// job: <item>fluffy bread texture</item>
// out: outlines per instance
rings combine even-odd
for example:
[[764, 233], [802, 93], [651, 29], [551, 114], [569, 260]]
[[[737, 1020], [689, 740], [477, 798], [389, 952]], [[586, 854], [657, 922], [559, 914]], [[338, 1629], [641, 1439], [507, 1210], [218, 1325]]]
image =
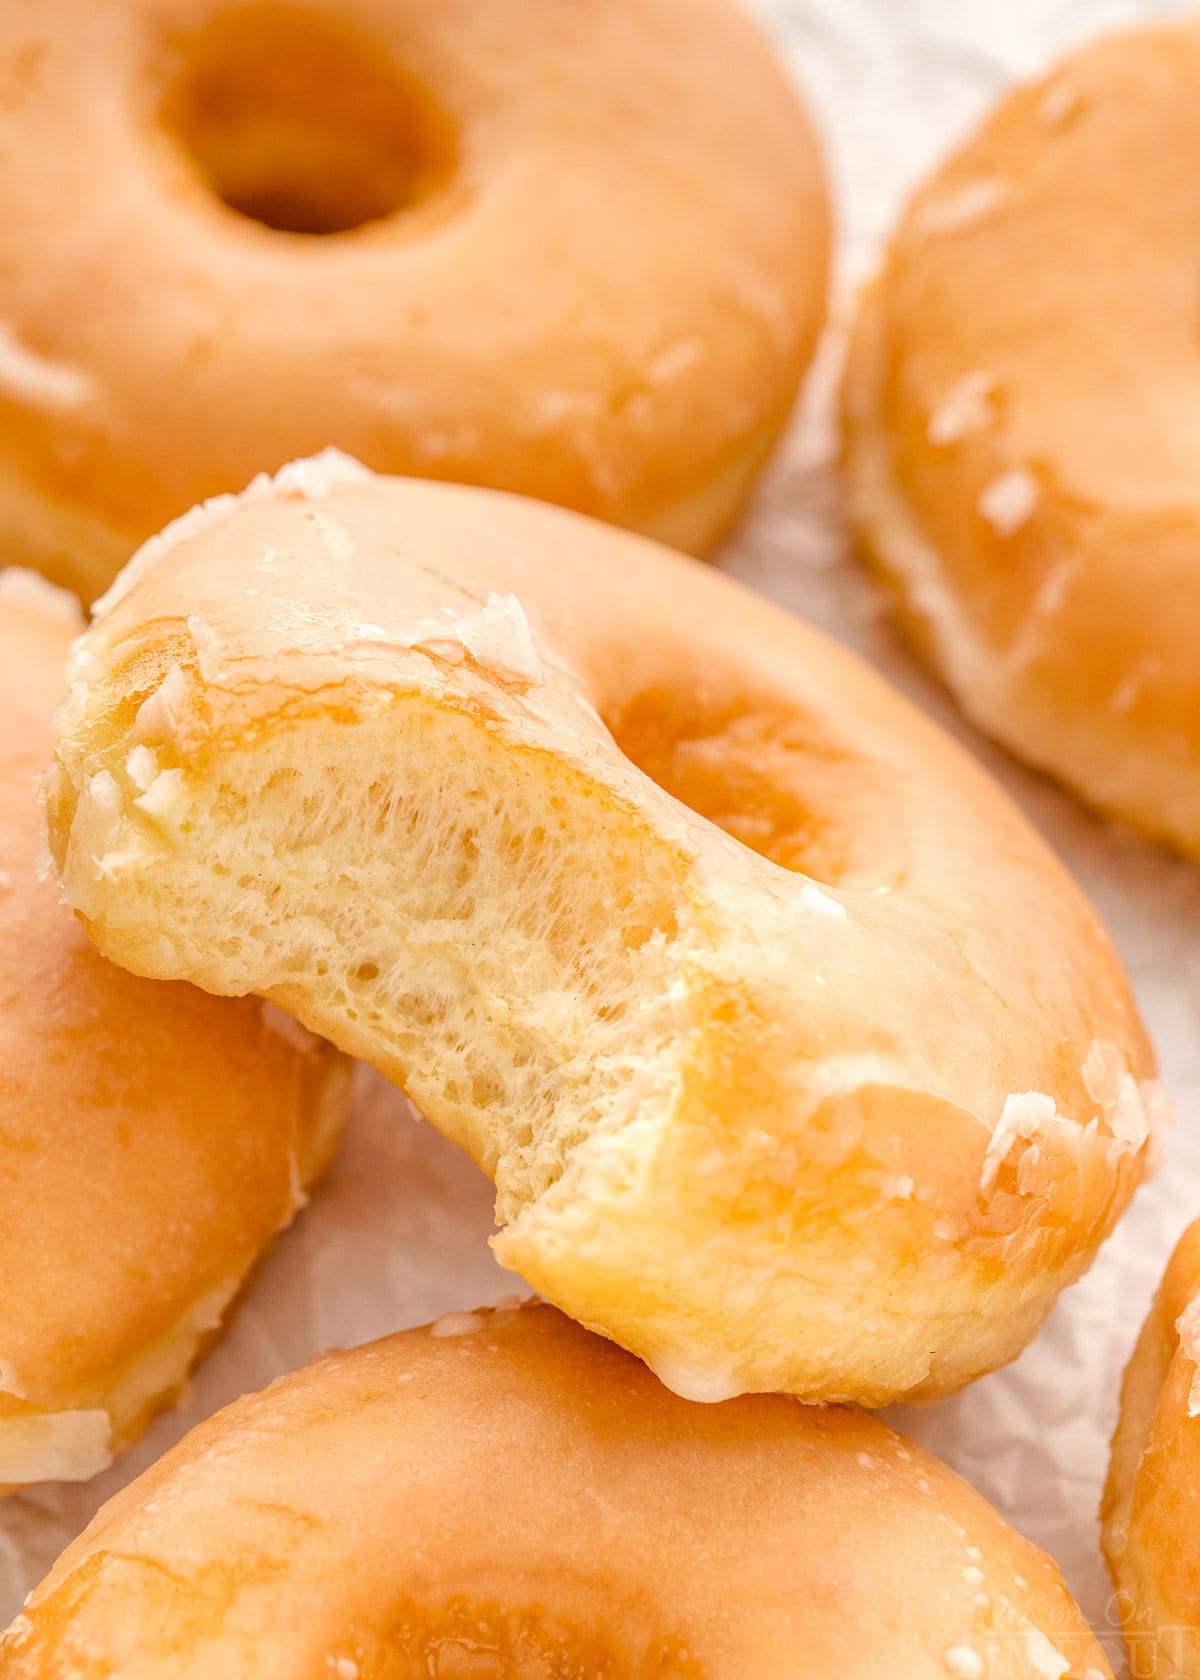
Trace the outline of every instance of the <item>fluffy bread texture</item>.
[[1106, 812], [1193, 854], [1200, 854], [1200, 585], [1194, 561], [1200, 520], [1194, 393], [1200, 373], [1194, 306], [1200, 210], [1195, 164], [1200, 155], [1200, 26], [1190, 20], [1098, 42], [1014, 94], [918, 190], [900, 219], [880, 275], [864, 300], [844, 387], [850, 509], [864, 550], [892, 586], [906, 624], [972, 719], [1019, 755]]
[[662, 1676], [669, 1680], [793, 1680], [800, 1674], [915, 1680], [1109, 1680], [1110, 1669], [1050, 1560], [1008, 1527], [966, 1483], [877, 1420], [848, 1409], [804, 1409], [777, 1397], [753, 1397], [706, 1409], [676, 1399], [635, 1361], [542, 1305], [451, 1315], [430, 1326], [322, 1359], [210, 1419], [113, 1500], [69, 1548], [0, 1642], [0, 1675], [9, 1680], [199, 1680], [252, 1674], [256, 1680], [398, 1680], [402, 1676]]
[[496, 1180], [499, 1258], [570, 1315], [642, 1355], [679, 1393], [710, 1400], [754, 1389], [869, 1402], [946, 1392], [1013, 1356], [1094, 1253], [1144, 1174], [1158, 1102], [1151, 1057], [1119, 964], [1090, 909], [1032, 830], [965, 755], [852, 656], [705, 567], [587, 520], [494, 493], [379, 478], [329, 456], [190, 516], [125, 571], [74, 655], [49, 790], [51, 841], [66, 890], [101, 950], [135, 971], [268, 998], [385, 1072]]
[[93, 949], [53, 883], [36, 874], [42, 824], [35, 786], [50, 754], [50, 721], [70, 643], [83, 624], [73, 600], [32, 574], [9, 570], [0, 579], [0, 1488], [52, 1479], [82, 1480], [106, 1466], [177, 1392], [267, 1243], [291, 1218], [331, 1152], [345, 1110], [348, 1068], [342, 1057], [269, 1005], [215, 999], [191, 987], [148, 982], [113, 967]]
[[1193, 1680], [1200, 1672], [1200, 1224], [1190, 1226], [1177, 1247], [1127, 1369], [1102, 1513], [1104, 1548], [1117, 1593], [1133, 1673], [1149, 1680]]
[[[598, 0], [557, 7], [548, 26], [544, 0], [319, 0], [316, 5], [220, 5], [217, 0], [110, 0], [100, 8], [50, 0], [0, 8], [0, 63], [13, 67], [0, 118], [0, 524], [6, 560], [33, 566], [92, 600], [145, 537], [201, 499], [242, 486], [256, 472], [335, 443], [384, 470], [523, 491], [702, 552], [731, 524], [786, 420], [823, 321], [830, 232], [824, 171], [804, 108], [758, 27], [735, 0]], [[357, 226], [345, 225], [374, 172], [384, 195]], [[312, 232], [267, 226], [283, 199]]]

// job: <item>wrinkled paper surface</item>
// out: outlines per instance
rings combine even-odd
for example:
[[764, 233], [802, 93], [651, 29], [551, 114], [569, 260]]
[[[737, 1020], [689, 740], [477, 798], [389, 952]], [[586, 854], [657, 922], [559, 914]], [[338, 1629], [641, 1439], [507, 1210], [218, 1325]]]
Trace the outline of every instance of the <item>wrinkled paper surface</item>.
[[[868, 273], [880, 239], [906, 190], [1008, 82], [1039, 69], [1066, 47], [1105, 27], [1183, 10], [1174, 0], [757, 0], [822, 123], [835, 186], [840, 242], [835, 321], [787, 445], [723, 563], [729, 571], [855, 646], [976, 750], [1054, 843], [1105, 917], [1129, 966], [1179, 1114], [1162, 1172], [1140, 1197], [1087, 1279], [1064, 1297], [1040, 1338], [1016, 1364], [939, 1407], [895, 1412], [897, 1423], [950, 1462], [1026, 1534], [1053, 1554], [1121, 1670], [1111, 1591], [1100, 1560], [1096, 1514], [1123, 1366], [1167, 1256], [1200, 1200], [1200, 868], [1177, 862], [1102, 824], [976, 737], [894, 638], [871, 586], [846, 549], [832, 456], [831, 397], [854, 283]], [[258, 1388], [330, 1345], [347, 1345], [495, 1299], [515, 1284], [490, 1258], [491, 1187], [382, 1080], [361, 1069], [354, 1118], [334, 1170], [269, 1260], [227, 1336], [195, 1377], [188, 1398], [110, 1471], [88, 1485], [38, 1488], [0, 1504], [0, 1626], [103, 1501], [200, 1420], [244, 1391]]]

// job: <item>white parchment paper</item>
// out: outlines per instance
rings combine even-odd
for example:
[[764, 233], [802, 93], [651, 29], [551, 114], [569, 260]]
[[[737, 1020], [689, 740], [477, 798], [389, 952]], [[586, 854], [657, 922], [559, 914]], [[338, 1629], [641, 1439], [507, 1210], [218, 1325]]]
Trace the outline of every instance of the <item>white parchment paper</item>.
[[[1014, 1523], [1054, 1555], [1121, 1669], [1110, 1591], [1099, 1556], [1096, 1514], [1122, 1367], [1169, 1251], [1200, 1202], [1200, 867], [1177, 862], [1096, 821], [1044, 781], [1026, 774], [972, 733], [895, 639], [845, 541], [833, 457], [832, 394], [849, 302], [906, 190], [1009, 81], [1037, 70], [1068, 46], [1102, 29], [1182, 10], [1179, 0], [756, 0], [823, 123], [838, 208], [840, 249], [835, 320], [787, 446], [723, 563], [729, 571], [852, 644], [975, 748], [1059, 849], [1109, 924], [1132, 974], [1180, 1116], [1161, 1175], [1140, 1197], [1088, 1278], [1064, 1297], [1043, 1334], [1017, 1363], [935, 1409], [897, 1411], [895, 1421], [952, 1463]], [[143, 1443], [94, 1483], [35, 1490], [0, 1504], [0, 1626], [99, 1505], [203, 1416], [332, 1345], [349, 1345], [505, 1294], [514, 1283], [490, 1258], [491, 1187], [381, 1080], [362, 1069], [350, 1132], [330, 1176], [294, 1229], [279, 1244], [228, 1334], [196, 1376], [188, 1401], [158, 1422]]]

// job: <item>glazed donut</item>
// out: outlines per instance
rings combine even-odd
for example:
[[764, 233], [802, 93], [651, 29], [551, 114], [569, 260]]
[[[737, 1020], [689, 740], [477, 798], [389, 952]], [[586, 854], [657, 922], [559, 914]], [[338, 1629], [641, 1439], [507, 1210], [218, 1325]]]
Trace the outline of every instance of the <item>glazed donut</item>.
[[33, 574], [11, 570], [0, 576], [0, 1490], [47, 1479], [82, 1480], [103, 1468], [177, 1392], [267, 1243], [291, 1218], [332, 1149], [345, 1106], [347, 1064], [287, 1017], [255, 1002], [216, 1000], [186, 986], [153, 984], [115, 969], [96, 954], [52, 885], [34, 877], [41, 825], [34, 785], [50, 754], [49, 722], [70, 642], [82, 626], [74, 601]]
[[1001, 1673], [1012, 1680], [1108, 1679], [1109, 1668], [1054, 1566], [949, 1470], [876, 1419], [845, 1409], [800, 1408], [776, 1396], [702, 1409], [675, 1398], [632, 1360], [543, 1306], [451, 1315], [430, 1326], [322, 1359], [208, 1420], [109, 1504], [66, 1552], [0, 1642], [3, 1680], [120, 1674], [122, 1680], [184, 1680], [248, 1674], [266, 1680], [383, 1680], [383, 1676], [663, 1676], [675, 1680], [793, 1680], [799, 1673], [960, 1680]]
[[[711, 1399], [757, 1389], [872, 1402], [945, 1392], [1014, 1355], [1097, 1248], [1144, 1173], [1155, 1093], [1151, 1057], [1117, 958], [1076, 888], [995, 786], [952, 744], [850, 655], [709, 569], [624, 533], [497, 493], [382, 478], [328, 456], [183, 520], [130, 563], [73, 659], [50, 784], [51, 840], [68, 894], [102, 951], [135, 971], [268, 998], [391, 1077], [497, 1181], [498, 1257], [575, 1318], [640, 1354], [680, 1394]], [[151, 754], [171, 796], [138, 805], [133, 754]]]
[[1190, 1680], [1200, 1672], [1200, 1225], [1197, 1221], [1180, 1240], [1126, 1373], [1102, 1515], [1105, 1552], [1118, 1595], [1132, 1673], [1147, 1680]]
[[145, 537], [195, 502], [333, 442], [385, 470], [493, 485], [569, 505], [690, 549], [706, 550], [732, 520], [787, 417], [823, 317], [829, 226], [822, 168], [805, 113], [758, 29], [732, 0], [596, 0], [547, 8], [544, 0], [319, 0], [305, 7], [209, 0], [111, 0], [100, 8], [50, 0], [0, 10], [0, 522], [5, 552], [92, 599]]
[[844, 391], [851, 510], [863, 545], [893, 587], [917, 640], [974, 721], [1036, 767], [1052, 773], [1097, 807], [1186, 850], [1200, 853], [1200, 578], [1193, 563], [1200, 519], [1193, 394], [1200, 372], [1195, 313], [1200, 225], [1200, 27], [1193, 20], [1094, 44], [1044, 80], [1018, 90], [920, 189], [902, 216], [881, 275], [865, 299]]

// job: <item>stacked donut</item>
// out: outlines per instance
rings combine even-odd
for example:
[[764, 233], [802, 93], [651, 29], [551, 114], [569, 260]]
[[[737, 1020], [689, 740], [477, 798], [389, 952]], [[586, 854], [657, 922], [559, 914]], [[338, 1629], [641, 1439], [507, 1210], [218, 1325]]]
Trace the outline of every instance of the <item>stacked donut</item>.
[[1105, 1549], [1115, 1585], [1133, 1665], [1169, 1678], [1197, 1673], [1200, 1663], [1200, 1631], [1195, 1613], [1200, 1602], [1200, 1527], [1196, 1510], [1200, 1476], [1200, 1225], [1199, 1221], [1186, 1231], [1171, 1261], [1127, 1369], [1103, 1510]]
[[1193, 183], [1200, 62], [1200, 29], [1190, 21], [1102, 41], [1011, 96], [919, 190], [906, 210], [858, 321], [846, 384], [847, 460], [852, 511], [865, 548], [893, 587], [908, 626], [971, 716], [1032, 764], [1061, 778], [1093, 804], [1195, 855], [1200, 849], [1200, 706], [1194, 650], [1200, 607], [1193, 557], [1198, 493], [1189, 433], [1197, 351], [1191, 278], [1199, 209]]
[[[101, 1509], [0, 1638], [0, 1680], [609, 1675], [766, 1680], [829, 1672], [975, 1680], [1104, 1680], [1111, 1670], [1055, 1568], [946, 1469], [857, 1408], [944, 1396], [1017, 1356], [1111, 1231], [1153, 1164], [1167, 1105], [1127, 979], [1097, 917], [1034, 830], [972, 759], [852, 654], [660, 540], [705, 550], [732, 519], [787, 414], [822, 316], [828, 215], [807, 120], [756, 31], [726, 0], [615, 0], [553, 12], [531, 0], [350, 0], [225, 12], [194, 0], [125, 0], [85, 17], [61, 3], [0, 17], [15, 92], [0, 117], [13, 214], [0, 233], [0, 503], [15, 554], [98, 601], [84, 633], [69, 598], [23, 571], [0, 584], [2, 880], [0, 1192], [0, 1484], [93, 1475], [170, 1400], [263, 1250], [333, 1152], [351, 1055], [375, 1065], [495, 1181], [498, 1257], [545, 1301], [474, 1309], [313, 1364], [208, 1421]], [[1028, 568], [1005, 581], [1004, 631], [1038, 640], [1084, 557], [1036, 547], [1046, 492], [1027, 462], [1011, 322], [945, 385], [948, 343], [924, 246], [974, 221], [931, 216], [958, 177], [918, 199], [860, 326], [846, 392], [851, 480], [865, 534], [943, 656], [1000, 544], [1029, 528]], [[1149, 1639], [1163, 1680], [1197, 1673], [1194, 1617], [1200, 1276], [1196, 1233], [1180, 1249], [1130, 1368], [1106, 1507], [1106, 1545], [1132, 1637]], [[1023, 131], [1024, 94], [979, 142], [995, 175], [1006, 143], [1052, 209], [1055, 178]], [[979, 714], [1045, 717], [1010, 673], [1035, 669], [989, 643]], [[1186, 821], [1116, 752], [1111, 777], [1159, 802], [1146, 827], [1186, 840]], [[1093, 735], [1093, 690], [1061, 685], [1064, 754]], [[40, 770], [51, 867], [74, 917], [33, 877]], [[12, 160], [43, 149], [58, 208], [49, 220]], [[931, 545], [945, 559], [944, 591], [904, 567]], [[97, 307], [63, 308], [83, 264]], [[111, 331], [134, 301], [139, 337]]]
[[50, 750], [50, 720], [68, 649], [83, 624], [75, 601], [30, 572], [0, 573], [0, 964], [0, 1280], [0, 1487], [92, 1476], [141, 1433], [153, 1413], [176, 1395], [272, 1236], [290, 1221], [333, 1148], [347, 1107], [347, 1063], [290, 1019], [255, 999], [219, 1000], [187, 987], [152, 985], [102, 960], [38, 863], [40, 823], [35, 783]]
[[125, 0], [95, 8], [53, 0], [0, 11], [0, 64], [11, 67], [0, 167], [0, 499], [9, 555], [94, 598], [139, 542], [197, 501], [334, 443], [381, 470], [480, 483], [560, 502], [693, 550], [707, 550], [735, 516], [787, 416], [822, 318], [829, 226], [821, 169], [805, 113], [759, 34], [730, 0], [613, 0], [545, 15], [544, 0], [338, 0], [309, 6], [217, 4], [217, 0]]

